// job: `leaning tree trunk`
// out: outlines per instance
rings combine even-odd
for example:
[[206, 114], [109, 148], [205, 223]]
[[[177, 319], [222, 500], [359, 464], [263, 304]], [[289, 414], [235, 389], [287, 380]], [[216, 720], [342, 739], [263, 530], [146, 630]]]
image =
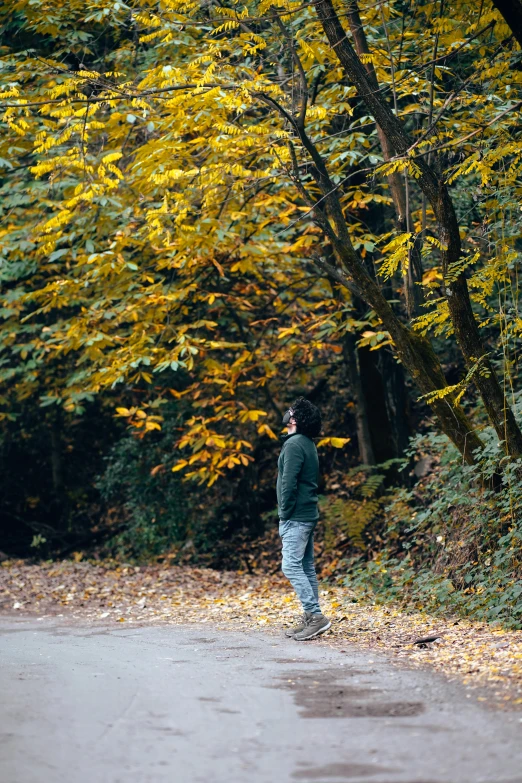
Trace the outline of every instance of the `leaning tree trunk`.
[[[372, 307], [390, 335], [400, 360], [415, 382], [423, 395], [430, 395], [429, 403], [438, 419], [443, 432], [453, 441], [465, 460], [471, 464], [475, 462], [474, 451], [482, 448], [483, 444], [474, 431], [470, 422], [456, 401], [454, 394], [449, 390], [440, 365], [429, 341], [402, 324], [376, 282], [368, 273], [360, 257], [354, 249], [340, 200], [338, 189], [331, 180], [324, 159], [306, 132], [305, 123], [308, 92], [305, 72], [294, 49], [291, 45], [293, 57], [298, 67], [302, 83], [302, 102], [299, 117], [291, 115], [272, 97], [264, 93], [254, 93], [258, 98], [277, 110], [291, 126], [311, 159], [312, 164], [309, 169], [322, 196], [318, 202], [315, 194], [310, 193], [301, 178], [296, 152], [292, 140], [288, 142], [292, 170], [290, 173], [298, 191], [309, 206], [314, 220], [330, 243], [336, 263], [331, 263], [323, 256], [313, 257], [317, 265], [329, 277], [334, 279]], [[364, 80], [368, 89], [371, 89], [361, 65]]]
[[[401, 414], [405, 413], [407, 396], [403, 368], [395, 361], [391, 355], [382, 350], [373, 351], [366, 347], [358, 347], [356, 336], [353, 332], [346, 332], [342, 339], [342, 349], [345, 370], [353, 397], [358, 448], [361, 463], [367, 465], [379, 464], [402, 455], [407, 444], [409, 432], [404, 438], [404, 428], [407, 430], [407, 418]], [[358, 319], [363, 318], [367, 306], [359, 297], [353, 297], [352, 305]], [[330, 278], [333, 297], [342, 302], [335, 279]], [[404, 421], [404, 427], [397, 426], [399, 419]], [[367, 264], [367, 269], [371, 275], [371, 268]]]
[[[419, 174], [417, 181], [431, 205], [440, 228], [441, 245], [446, 248], [442, 254], [444, 278], [452, 282], [445, 284], [450, 316], [458, 343], [469, 368], [473, 367], [480, 360], [480, 372], [475, 372], [474, 381], [479, 391], [489, 418], [500, 440], [504, 442], [506, 452], [509, 456], [518, 457], [522, 455], [522, 433], [507, 401], [497, 376], [480, 337], [478, 325], [472, 310], [466, 278], [463, 272], [455, 271], [461, 256], [461, 246], [458, 222], [452, 201], [444, 181], [438, 178], [422, 156], [414, 160]], [[408, 156], [413, 143], [399, 118], [395, 116], [391, 108], [376, 89], [348, 39], [335, 10], [331, 0], [314, 0], [315, 9], [327, 37], [346, 73], [357, 89], [358, 94], [381, 128], [397, 154]], [[397, 333], [393, 338], [399, 352], [403, 352], [413, 364], [418, 375], [417, 382], [424, 384], [425, 373], [413, 340]], [[439, 410], [448, 402], [444, 399], [434, 404]], [[417, 347], [426, 359], [425, 348], [417, 341]], [[401, 341], [404, 348], [398, 348]]]
[[484, 446], [461, 407], [456, 403], [454, 393], [444, 393], [447, 383], [430, 341], [421, 335], [412, 331], [400, 322], [376, 282], [371, 279], [353, 250], [354, 249], [340, 243], [334, 239], [334, 250], [343, 267], [334, 266], [322, 258], [319, 262], [324, 271], [350, 290], [357, 287], [363, 300], [373, 308], [391, 337], [399, 358], [417, 386], [422, 395], [434, 395], [429, 404], [436, 416], [443, 431], [459, 450], [466, 462], [473, 465], [475, 461], [474, 452]]
[[492, 0], [493, 4], [501, 14], [512, 31], [518, 43], [522, 48], [522, 4], [521, 0]]
[[331, 245], [337, 264], [333, 264], [324, 257], [315, 257], [316, 264], [330, 277], [334, 279], [373, 308], [391, 337], [399, 358], [423, 395], [432, 395], [429, 404], [437, 417], [442, 430], [456, 446], [466, 461], [472, 465], [475, 461], [474, 452], [484, 446], [462, 409], [456, 402], [454, 393], [447, 392], [447, 385], [442, 369], [429, 340], [402, 324], [376, 282], [368, 273], [361, 259], [354, 249], [342, 210], [337, 189], [329, 176], [324, 160], [302, 126], [294, 122], [294, 128], [314, 164], [311, 171], [328, 210], [328, 218], [324, 206], [308, 193], [299, 176], [299, 169], [292, 143], [290, 148], [293, 164], [293, 179], [300, 193], [309, 205], [316, 224], [321, 228]]

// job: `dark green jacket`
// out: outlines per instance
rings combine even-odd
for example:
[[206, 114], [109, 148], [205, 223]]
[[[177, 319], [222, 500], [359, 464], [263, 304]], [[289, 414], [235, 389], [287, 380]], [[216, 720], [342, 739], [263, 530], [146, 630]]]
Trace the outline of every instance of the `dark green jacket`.
[[317, 450], [314, 442], [304, 434], [295, 433], [285, 438], [278, 461], [277, 497], [279, 516], [281, 520], [314, 521], [318, 520], [318, 499], [317, 495], [319, 472], [319, 464]]

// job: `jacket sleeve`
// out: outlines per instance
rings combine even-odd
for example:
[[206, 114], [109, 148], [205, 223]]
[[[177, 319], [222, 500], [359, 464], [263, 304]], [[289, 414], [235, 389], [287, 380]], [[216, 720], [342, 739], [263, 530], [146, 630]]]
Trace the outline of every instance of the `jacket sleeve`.
[[302, 449], [299, 445], [288, 442], [285, 449], [283, 457], [283, 468], [281, 480], [280, 503], [279, 512], [281, 520], [285, 521], [291, 518], [297, 502], [297, 492], [298, 476], [304, 461], [304, 454]]

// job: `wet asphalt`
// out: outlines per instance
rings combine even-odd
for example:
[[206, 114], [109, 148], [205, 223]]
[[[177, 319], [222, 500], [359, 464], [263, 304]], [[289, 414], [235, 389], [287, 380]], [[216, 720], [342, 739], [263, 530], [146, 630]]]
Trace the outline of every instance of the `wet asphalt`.
[[0, 620], [0, 782], [10, 783], [522, 783], [522, 712], [492, 710], [474, 691], [430, 672], [400, 668], [381, 656], [347, 646], [344, 653], [321, 641], [303, 643], [258, 632], [229, 632], [207, 626], [105, 627], [84, 625], [54, 618], [5, 618]]

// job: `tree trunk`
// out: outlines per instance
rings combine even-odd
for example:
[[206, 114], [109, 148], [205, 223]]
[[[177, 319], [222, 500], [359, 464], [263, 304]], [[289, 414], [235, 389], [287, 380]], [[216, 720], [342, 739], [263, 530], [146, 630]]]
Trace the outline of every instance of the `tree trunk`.
[[370, 278], [361, 262], [355, 254], [353, 249], [334, 240], [334, 250], [343, 268], [335, 267], [322, 258], [319, 263], [326, 273], [352, 291], [354, 282], [363, 300], [373, 308], [390, 334], [399, 358], [423, 395], [436, 394], [429, 404], [437, 417], [442, 430], [459, 450], [465, 461], [473, 465], [475, 461], [474, 451], [484, 446], [474, 431], [462, 408], [455, 401], [455, 394], [443, 394], [447, 384], [439, 362], [428, 339], [404, 326], [397, 317], [375, 281]]
[[343, 342], [343, 354], [348, 376], [354, 397], [356, 428], [358, 442], [359, 458], [362, 464], [367, 465], [375, 465], [377, 461], [374, 454], [368, 416], [368, 410], [362, 384], [355, 336], [352, 334], [347, 334]]
[[369, 415], [368, 420], [371, 440], [377, 465], [400, 456], [394, 428], [390, 414], [390, 410], [385, 378], [382, 372], [382, 354], [384, 350], [372, 351], [365, 346], [358, 351], [359, 366], [362, 390]]
[[493, 4], [501, 14], [512, 31], [521, 48], [522, 46], [522, 4], [521, 0], [492, 0]]
[[59, 412], [51, 418], [51, 435], [50, 439], [51, 457], [51, 471], [53, 488], [57, 500], [61, 502], [64, 484], [63, 471], [61, 432]]
[[[487, 412], [500, 440], [504, 442], [506, 453], [512, 457], [522, 456], [522, 433], [508, 404], [491, 362], [482, 343], [477, 323], [472, 310], [466, 279], [463, 272], [455, 272], [456, 280], [451, 279], [461, 255], [461, 248], [458, 222], [448, 190], [443, 180], [438, 178], [423, 157], [419, 156], [414, 160], [419, 175], [417, 181], [431, 204], [440, 229], [440, 240], [445, 249], [442, 254], [444, 276], [446, 281], [451, 280], [446, 289], [450, 316], [454, 327], [456, 337], [468, 366], [472, 368], [479, 359], [481, 363], [481, 371], [475, 373], [474, 380], [483, 400]], [[316, 12], [330, 43], [346, 73], [357, 89], [359, 95], [385, 134], [391, 146], [398, 154], [407, 156], [413, 143], [400, 121], [369, 77], [348, 39], [332, 4], [332, 0], [314, 0]], [[427, 360], [426, 346], [398, 333], [393, 337], [397, 350], [413, 362], [419, 385], [425, 383], [424, 374], [419, 357], [424, 355]], [[468, 453], [468, 439], [462, 444], [462, 433], [459, 428], [458, 440]], [[441, 412], [446, 400], [435, 404]], [[430, 348], [432, 355], [428, 363], [433, 366], [433, 353]], [[403, 343], [403, 348], [399, 348], [399, 342]]]
[[437, 417], [443, 432], [449, 437], [469, 464], [475, 463], [474, 451], [484, 447], [462, 409], [456, 404], [454, 393], [443, 393], [447, 385], [444, 375], [430, 342], [401, 323], [377, 283], [369, 274], [353, 246], [342, 211], [338, 193], [330, 178], [324, 162], [316, 147], [307, 136], [303, 128], [294, 123], [294, 127], [314, 163], [312, 173], [328, 207], [333, 224], [326, 218], [323, 205], [310, 196], [299, 177], [299, 171], [293, 148], [294, 181], [299, 191], [310, 206], [313, 218], [330, 242], [337, 265], [332, 264], [324, 257], [314, 257], [316, 264], [329, 278], [334, 279], [373, 308], [391, 337], [399, 357], [423, 395], [433, 395], [430, 405]]
[[389, 348], [378, 351], [380, 372], [384, 382], [385, 390], [385, 402], [392, 428], [392, 437], [394, 448], [394, 457], [402, 457], [408, 445], [411, 433], [409, 409], [409, 399], [403, 365], [398, 363]]
[[446, 391], [447, 384], [430, 342], [401, 323], [375, 280], [368, 272], [361, 258], [354, 249], [342, 209], [337, 187], [333, 184], [324, 161], [317, 148], [307, 135], [302, 121], [297, 121], [268, 97], [268, 103], [276, 106], [290, 122], [313, 162], [310, 170], [322, 195], [319, 201], [309, 193], [300, 178], [299, 167], [293, 144], [288, 142], [293, 169], [293, 180], [299, 192], [309, 206], [314, 220], [330, 243], [336, 263], [331, 263], [323, 256], [314, 256], [315, 263], [329, 278], [335, 280], [372, 307], [390, 335], [400, 359], [423, 395], [432, 395], [430, 403], [444, 433], [451, 439], [467, 462], [471, 464], [475, 462], [474, 451], [483, 447], [482, 442], [474, 432], [471, 423], [456, 402], [454, 394]]

